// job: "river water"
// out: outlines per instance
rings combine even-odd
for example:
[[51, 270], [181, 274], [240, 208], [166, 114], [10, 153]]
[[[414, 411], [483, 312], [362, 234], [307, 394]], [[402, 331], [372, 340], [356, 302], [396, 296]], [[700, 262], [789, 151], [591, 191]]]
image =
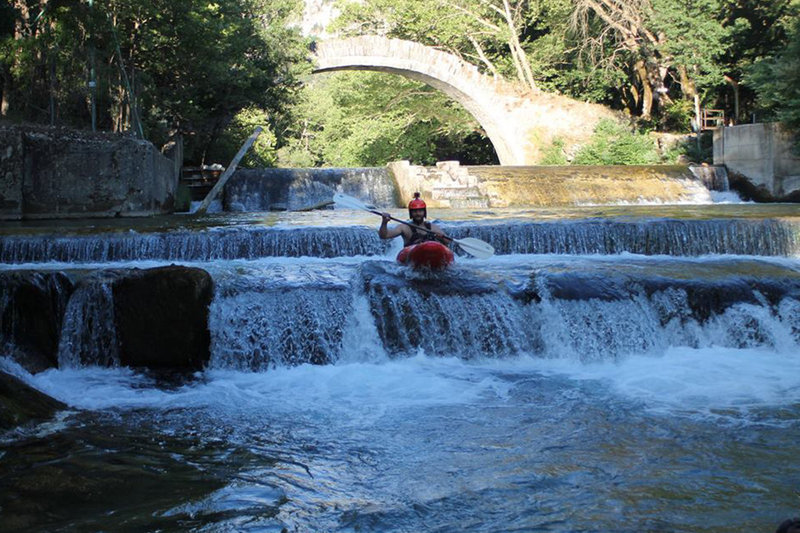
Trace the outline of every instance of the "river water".
[[[131, 221], [20, 224], [4, 227], [0, 256], [3, 271], [27, 269], [85, 274], [97, 270], [181, 263], [207, 269], [216, 282], [210, 313], [212, 359], [209, 368], [186, 379], [102, 366], [63, 353], [62, 368], [31, 375], [6, 358], [0, 367], [71, 406], [57, 420], [4, 435], [0, 447], [0, 522], [4, 531], [141, 531], [442, 532], [557, 531], [772, 532], [783, 519], [800, 513], [800, 211], [793, 205], [718, 204], [674, 206], [622, 206], [524, 210], [445, 210], [435, 213], [451, 236], [474, 236], [494, 244], [499, 254], [485, 261], [460, 256], [451, 270], [439, 274], [411, 272], [393, 263], [399, 244], [386, 245], [376, 238], [377, 216], [344, 211], [221, 215], [199, 221], [190, 217]], [[71, 328], [79, 328], [96, 306], [83, 305], [75, 292]]]

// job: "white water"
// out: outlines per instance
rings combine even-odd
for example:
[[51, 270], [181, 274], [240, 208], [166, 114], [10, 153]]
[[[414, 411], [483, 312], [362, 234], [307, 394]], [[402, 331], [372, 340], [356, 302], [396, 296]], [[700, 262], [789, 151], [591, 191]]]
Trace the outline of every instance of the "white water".
[[[531, 304], [546, 343], [505, 357], [464, 359], [455, 347], [440, 357], [423, 351], [395, 358], [384, 347], [361, 275], [385, 276], [411, 299], [420, 276], [399, 271], [390, 249], [385, 257], [303, 258], [183, 262], [212, 272], [218, 292], [211, 311], [216, 341], [229, 347], [249, 335], [271, 330], [270, 317], [257, 314], [260, 309], [320, 317], [315, 300], [299, 307], [273, 307], [258, 294], [278, 295], [291, 304], [290, 291], [326, 287], [346, 296], [333, 302], [343, 308], [342, 350], [334, 364], [269, 367], [262, 371], [240, 371], [218, 364], [175, 386], [127, 369], [88, 367], [47, 371], [33, 376], [3, 358], [0, 367], [89, 416], [74, 415], [38, 428], [38, 434], [60, 437], [87, 427], [77, 441], [90, 443], [76, 456], [90, 456], [99, 447], [97, 466], [115, 460], [118, 447], [142, 454], [146, 472], [155, 453], [224, 481], [222, 487], [173, 503], [153, 503], [134, 491], [125, 500], [98, 504], [99, 513], [80, 512], [57, 527], [111, 531], [117, 526], [146, 530], [249, 531], [557, 531], [773, 531], [778, 522], [795, 513], [800, 399], [800, 310], [788, 297], [774, 313], [765, 301], [736, 304], [707, 322], [661, 323], [655, 311], [672, 303], [635, 294], [617, 301], [553, 299]], [[522, 290], [535, 275], [547, 280], [566, 274], [617, 290], [614, 280], [650, 276], [713, 283], [733, 277], [792, 279], [800, 272], [798, 257], [713, 256], [686, 257], [623, 255], [503, 255], [487, 261], [460, 259], [451, 276], [460, 282]], [[164, 265], [164, 261], [82, 264], [85, 269]], [[142, 432], [155, 445], [140, 452], [131, 438]], [[486, 326], [485, 315], [457, 323], [474, 328]], [[604, 353], [604, 337], [611, 357], [587, 358], [584, 349]], [[120, 434], [95, 445], [91, 432]], [[70, 269], [76, 265], [49, 263], [45, 269]], [[453, 313], [447, 320], [469, 317], [469, 313]], [[164, 466], [164, 482], [176, 475]], [[497, 301], [511, 301], [503, 288]], [[458, 293], [441, 297], [459, 303]], [[247, 341], [236, 347], [247, 353]]]
[[[622, 400], [679, 416], [702, 415], [719, 409], [733, 409], [744, 417], [750, 408], [791, 406], [800, 402], [800, 358], [795, 347], [784, 353], [761, 349], [704, 348], [675, 347], [660, 356], [638, 355], [621, 360], [586, 364], [566, 359], [543, 359], [525, 356], [509, 360], [464, 361], [457, 358], [431, 358], [422, 354], [413, 358], [372, 362], [344, 362], [324, 366], [304, 365], [259, 373], [217, 370], [209, 370], [197, 376], [201, 381], [173, 390], [158, 390], [149, 379], [128, 369], [89, 368], [48, 371], [32, 376], [5, 361], [4, 370], [13, 372], [35, 387], [76, 408], [95, 410], [115, 408], [155, 408], [160, 409], [209, 407], [237, 410], [269, 407], [279, 412], [293, 413], [318, 410], [338, 414], [342, 419], [372, 417], [381, 412], [421, 406], [477, 404], [488, 398], [506, 399], [515, 382], [534, 376], [561, 376], [577, 382], [592, 382], [612, 391]], [[357, 346], [354, 352], [363, 357]]]
[[[732, 531], [768, 531], [793, 512], [791, 487], [775, 471], [796, 472], [780, 458], [795, 453], [796, 415], [782, 416], [783, 410], [796, 413], [800, 403], [800, 359], [795, 351], [677, 347], [659, 356], [643, 354], [589, 365], [568, 359], [517, 358], [467, 361], [452, 357], [434, 358], [424, 354], [394, 361], [372, 352], [372, 361], [273, 369], [265, 373], [212, 370], [197, 374], [195, 382], [172, 389], [158, 388], [149, 378], [125, 369], [50, 370], [32, 377], [17, 369], [27, 382], [76, 408], [123, 415], [152, 411], [165, 436], [202, 435], [231, 449], [243, 448], [264, 459], [226, 463], [236, 472], [220, 490], [157, 511], [161, 519], [203, 519], [211, 522], [198, 531], [429, 531], [574, 530], [635, 531], [651, 511], [659, 517], [644, 530], [700, 531], [706, 523]], [[354, 359], [362, 359], [375, 348], [367, 337], [354, 351]], [[63, 421], [38, 429], [39, 436], [65, 430]], [[676, 501], [658, 495], [668, 487], [684, 499]], [[275, 517], [263, 517], [263, 509], [276, 509]]]

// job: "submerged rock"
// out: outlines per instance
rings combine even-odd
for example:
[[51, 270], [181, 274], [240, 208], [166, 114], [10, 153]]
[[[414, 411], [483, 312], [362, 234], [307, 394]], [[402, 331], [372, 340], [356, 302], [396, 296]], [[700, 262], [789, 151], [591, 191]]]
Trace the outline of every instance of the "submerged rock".
[[49, 419], [58, 411], [67, 408], [65, 404], [46, 395], [29, 386], [13, 375], [0, 371], [0, 430], [8, 430], [31, 421], [41, 421]]

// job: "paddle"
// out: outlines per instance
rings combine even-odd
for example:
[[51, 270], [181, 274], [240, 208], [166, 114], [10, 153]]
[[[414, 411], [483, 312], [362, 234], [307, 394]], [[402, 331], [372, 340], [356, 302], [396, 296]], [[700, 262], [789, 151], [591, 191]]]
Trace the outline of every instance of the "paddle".
[[[484, 241], [474, 238], [469, 238], [456, 239], [448, 236], [444, 236], [445, 239], [455, 243], [466, 252], [475, 257], [481, 259], [486, 259], [494, 255], [494, 248]], [[358, 199], [341, 193], [336, 193], [333, 198], [334, 203], [340, 207], [366, 211], [381, 216], [384, 214]], [[436, 232], [393, 217], [388, 217], [394, 221], [412, 227], [425, 232], [435, 234]]]

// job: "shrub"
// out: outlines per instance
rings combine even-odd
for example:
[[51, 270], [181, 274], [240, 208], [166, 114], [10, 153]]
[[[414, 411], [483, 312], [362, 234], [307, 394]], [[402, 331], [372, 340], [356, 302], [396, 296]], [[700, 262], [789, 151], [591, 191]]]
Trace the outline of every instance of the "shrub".
[[257, 126], [262, 126], [264, 130], [240, 162], [239, 166], [249, 168], [275, 167], [277, 159], [275, 147], [276, 139], [274, 134], [269, 128], [268, 115], [266, 111], [253, 107], [249, 107], [240, 111], [223, 131], [208, 160], [226, 165], [231, 161], [243, 144], [253, 132]]
[[655, 144], [651, 138], [645, 134], [633, 132], [622, 125], [609, 119], [603, 119], [598, 124], [589, 142], [579, 150], [572, 162], [573, 164], [586, 165], [635, 165], [658, 164], [660, 159]]
[[565, 143], [563, 139], [559, 138], [554, 138], [551, 144], [543, 150], [542, 158], [540, 162], [541, 165], [564, 165], [568, 164], [565, 152]]

